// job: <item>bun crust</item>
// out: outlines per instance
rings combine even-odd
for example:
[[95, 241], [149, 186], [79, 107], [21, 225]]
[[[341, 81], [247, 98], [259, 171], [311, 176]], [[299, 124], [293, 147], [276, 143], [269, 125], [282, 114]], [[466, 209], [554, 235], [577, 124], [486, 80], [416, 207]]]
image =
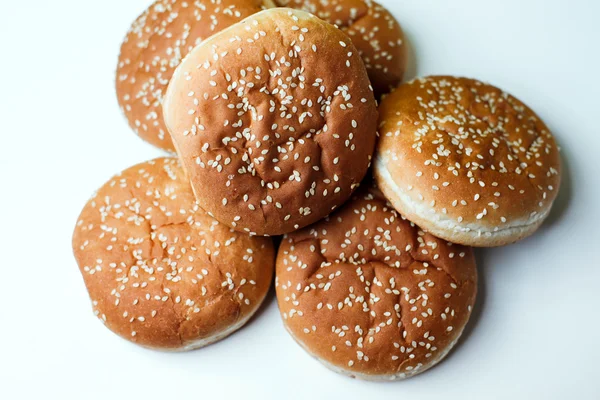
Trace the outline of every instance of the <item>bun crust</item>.
[[116, 74], [116, 88], [119, 103], [132, 129], [143, 139], [160, 148], [174, 152], [172, 141], [164, 124], [162, 112], [162, 101], [169, 81], [175, 69], [192, 48], [213, 34], [261, 10], [264, 3], [273, 4], [259, 0], [213, 0], [200, 2], [177, 0], [157, 0], [133, 22], [122, 44]]
[[375, 1], [366, 0], [274, 0], [278, 6], [295, 8], [311, 13], [328, 22], [337, 26], [351, 38], [353, 43], [357, 48], [364, 62], [375, 92], [378, 96], [387, 93], [401, 82], [407, 67], [407, 51], [403, 32], [399, 24], [390, 12]]
[[514, 242], [532, 234], [546, 218], [557, 195], [560, 183], [560, 157], [554, 138], [546, 126], [535, 113], [519, 100], [495, 87], [472, 79], [443, 76], [432, 76], [404, 84], [382, 101], [380, 108], [380, 139], [377, 146], [374, 173], [378, 186], [399, 212], [423, 228], [441, 238], [466, 245], [477, 246], [499, 246]]
[[401, 82], [406, 66], [407, 59], [403, 33], [399, 24], [387, 10], [378, 4], [369, 0], [333, 1], [326, 5], [309, 0], [279, 0], [275, 3], [271, 0], [212, 0], [205, 2], [192, 2], [180, 0], [157, 0], [134, 21], [121, 46], [116, 75], [116, 90], [119, 104], [131, 127], [141, 138], [157, 147], [172, 152], [176, 151], [164, 122], [162, 104], [167, 86], [175, 69], [190, 51], [204, 40], [226, 28], [262, 10], [279, 6], [288, 6], [308, 11], [333, 24], [337, 24], [352, 40], [364, 62], [375, 91], [379, 95], [387, 92]]
[[143, 346], [171, 351], [188, 350], [204, 346], [224, 337], [241, 327], [256, 311], [268, 292], [272, 279], [275, 255], [272, 240], [267, 238], [252, 238], [247, 235], [235, 232], [214, 220], [198, 207], [183, 170], [175, 158], [159, 158], [127, 169], [106, 183], [85, 206], [78, 220], [73, 237], [73, 249], [91, 299], [95, 315], [111, 330], [126, 339]]
[[178, 68], [169, 85], [164, 105], [165, 120], [201, 206], [218, 220], [234, 229], [258, 235], [277, 235], [292, 231], [318, 221], [348, 199], [367, 172], [375, 145], [377, 118], [376, 104], [365, 68], [351, 40], [341, 31], [308, 13], [284, 8], [275, 8], [257, 14], [215, 35], [193, 50]]
[[443, 358], [456, 342], [469, 318], [476, 294], [477, 273], [471, 248], [451, 244], [422, 231], [412, 223], [402, 218], [377, 190], [360, 190], [345, 206], [321, 222], [284, 237], [278, 252], [276, 267], [276, 288], [279, 307], [287, 330], [302, 347], [330, 368], [350, 376], [370, 380], [391, 380], [402, 379], [427, 370]]

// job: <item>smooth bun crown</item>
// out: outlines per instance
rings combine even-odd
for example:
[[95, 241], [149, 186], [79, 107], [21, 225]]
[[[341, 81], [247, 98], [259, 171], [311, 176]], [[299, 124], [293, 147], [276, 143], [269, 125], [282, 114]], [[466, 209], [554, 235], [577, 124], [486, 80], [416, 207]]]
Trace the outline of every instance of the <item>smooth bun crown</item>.
[[275, 0], [275, 4], [279, 6], [296, 8], [309, 12], [330, 23], [334, 24], [347, 34], [357, 48], [364, 62], [376, 94], [380, 95], [388, 92], [400, 83], [407, 68], [407, 51], [403, 32], [399, 24], [390, 12], [376, 2], [369, 0]]
[[184, 57], [199, 43], [213, 34], [263, 9], [263, 2], [267, 6], [273, 5], [270, 1], [254, 0], [213, 0], [207, 1], [157, 0], [135, 20], [127, 34], [122, 45], [117, 68], [116, 89], [119, 103], [131, 127], [140, 137], [158, 147], [170, 151], [174, 151], [171, 139], [164, 124], [162, 113], [162, 104], [164, 93], [174, 71]]
[[213, 36], [194, 49], [179, 66], [170, 83], [164, 103], [165, 120], [201, 206], [218, 220], [234, 229], [258, 235], [274, 235], [286, 233], [318, 221], [348, 199], [368, 170], [376, 138], [377, 112], [374, 97], [364, 65], [350, 39], [340, 30], [308, 13], [282, 8], [276, 8], [257, 14]]
[[446, 242], [422, 231], [410, 222], [402, 218], [380, 193], [372, 189], [368, 191], [360, 189], [346, 205], [323, 221], [284, 237], [277, 256], [276, 273], [277, 299], [286, 328], [300, 345], [330, 368], [347, 375], [370, 380], [390, 380], [401, 379], [425, 371], [443, 358], [457, 340], [469, 318], [475, 300], [477, 274], [472, 249]]
[[175, 158], [161, 158], [131, 167], [107, 182], [87, 204], [80, 215], [73, 237], [74, 253], [92, 301], [95, 314], [110, 329], [124, 338], [144, 346], [168, 350], [186, 350], [203, 346], [220, 339], [242, 326], [257, 309], [268, 291], [272, 278], [275, 257], [272, 240], [265, 238], [254, 238], [233, 231], [216, 221], [199, 208], [182, 168]]
[[508, 244], [531, 234], [539, 227], [549, 212], [558, 192], [560, 181], [560, 161], [558, 148], [552, 135], [546, 126], [531, 109], [514, 97], [493, 86], [471, 79], [442, 76], [431, 76], [404, 84], [383, 100], [380, 109], [380, 139], [377, 146], [374, 173], [379, 187], [400, 213], [438, 237], [458, 243], [476, 246], [494, 246]]

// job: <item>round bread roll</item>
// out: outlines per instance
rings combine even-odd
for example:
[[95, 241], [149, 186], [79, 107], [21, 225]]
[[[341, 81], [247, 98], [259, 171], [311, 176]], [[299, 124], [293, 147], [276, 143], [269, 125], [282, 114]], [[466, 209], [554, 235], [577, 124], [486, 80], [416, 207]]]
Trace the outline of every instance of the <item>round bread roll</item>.
[[490, 85], [471, 79], [442, 76], [435, 76], [416, 80], [403, 85], [383, 100], [380, 109], [380, 140], [377, 146], [374, 173], [378, 185], [397, 210], [404, 216], [438, 237], [461, 244], [475, 246], [498, 246], [508, 244], [532, 234], [548, 215], [558, 192], [560, 181], [560, 161], [558, 148], [552, 135], [546, 126], [531, 109], [514, 97]]
[[164, 116], [178, 153], [195, 189], [200, 206], [222, 223], [253, 235], [278, 235], [304, 227], [322, 218], [348, 199], [365, 175], [370, 164], [376, 138], [377, 116], [376, 104], [364, 65], [350, 39], [337, 28], [308, 13], [283, 7], [261, 12], [213, 36], [194, 49], [178, 67], [171, 81], [164, 101]]
[[214, 0], [198, 2], [179, 0], [157, 0], [136, 19], [127, 34], [121, 47], [116, 76], [116, 88], [119, 103], [132, 129], [143, 139], [160, 148], [170, 151], [174, 151], [171, 139], [164, 124], [162, 113], [162, 100], [168, 83], [175, 69], [192, 48], [211, 35], [259, 11], [265, 6], [274, 6], [270, 0]]
[[473, 253], [470, 248], [451, 244], [424, 232], [398, 214], [378, 191], [372, 189], [358, 191], [343, 208], [317, 224], [284, 237], [278, 253], [276, 267], [276, 285], [278, 304], [287, 330], [304, 349], [331, 369], [349, 376], [369, 380], [398, 380], [423, 372], [441, 360], [457, 342], [469, 318], [476, 294], [477, 275]]
[[336, 25], [350, 37], [357, 48], [365, 64], [375, 92], [378, 96], [387, 93], [401, 82], [407, 67], [407, 51], [403, 32], [399, 24], [390, 12], [375, 1], [364, 0], [274, 0], [275, 4], [279, 6], [296, 8], [309, 12], [330, 23]]
[[275, 256], [272, 240], [268, 238], [252, 238], [245, 234], [235, 232], [214, 220], [198, 207], [191, 189], [177, 160], [173, 158], [160, 158], [127, 169], [104, 185], [82, 210], [73, 237], [74, 254], [91, 298], [95, 315], [103, 321], [108, 328], [122, 337], [145, 347], [176, 351], [199, 348], [221, 339], [243, 326], [256, 311], [268, 292], [273, 275]]

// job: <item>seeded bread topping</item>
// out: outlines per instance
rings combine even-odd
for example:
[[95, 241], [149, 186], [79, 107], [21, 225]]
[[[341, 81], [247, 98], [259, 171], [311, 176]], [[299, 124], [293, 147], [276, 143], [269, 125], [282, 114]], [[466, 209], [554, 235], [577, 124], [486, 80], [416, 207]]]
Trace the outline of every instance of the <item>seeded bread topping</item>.
[[277, 0], [213, 0], [197, 2], [182, 0], [157, 0], [134, 21], [122, 44], [117, 68], [116, 85], [119, 104], [131, 127], [141, 138], [158, 147], [171, 152], [175, 151], [170, 135], [164, 123], [162, 105], [167, 86], [175, 69], [193, 48], [212, 35], [264, 9], [280, 6], [287, 6], [308, 11], [333, 24], [337, 24], [352, 40], [364, 62], [377, 94], [385, 93], [400, 82], [406, 67], [406, 52], [402, 30], [391, 14], [377, 3], [366, 0], [315, 2], [311, 0], [293, 1]]
[[365, 175], [370, 163], [376, 137], [377, 112], [374, 98], [364, 66], [355, 47], [344, 33], [309, 13], [284, 8], [277, 8], [259, 13], [214, 36], [192, 51], [173, 76], [164, 104], [165, 119], [179, 155], [195, 189], [200, 206], [221, 222], [243, 232], [260, 235], [274, 235], [286, 233], [318, 221], [348, 199]]
[[140, 137], [156, 146], [174, 153], [172, 142], [164, 123], [162, 112], [162, 103], [167, 86], [175, 69], [189, 52], [204, 39], [261, 10], [264, 5], [271, 5], [271, 1], [255, 0], [213, 0], [207, 1], [157, 0], [135, 20], [127, 34], [122, 45], [117, 68], [116, 86], [119, 103], [131, 127]]
[[382, 102], [380, 109], [380, 139], [377, 149], [375, 173], [379, 187], [402, 214], [437, 236], [467, 245], [490, 246], [507, 244], [529, 235], [536, 230], [548, 214], [559, 189], [560, 179], [560, 161], [558, 149], [552, 134], [536, 114], [518, 99], [490, 85], [471, 79], [439, 76], [420, 79], [402, 85]]
[[389, 11], [379, 4], [370, 0], [274, 0], [278, 6], [295, 8], [311, 13], [328, 22], [337, 26], [349, 36], [356, 47], [364, 62], [376, 94], [380, 95], [388, 92], [401, 82], [407, 67], [407, 55], [405, 39], [400, 25]]
[[401, 216], [376, 190], [361, 190], [344, 207], [319, 223], [284, 237], [277, 256], [276, 285], [279, 307], [287, 329], [302, 346], [326, 365], [341, 373], [370, 380], [390, 380], [401, 379], [425, 371], [443, 358], [458, 339], [469, 317], [475, 299], [477, 274], [472, 249], [449, 243], [424, 232]]
[[270, 287], [274, 266], [274, 248], [270, 238], [253, 238], [233, 231], [216, 221], [199, 208], [179, 162], [173, 158], [160, 158], [127, 169], [106, 183], [85, 206], [78, 220], [73, 237], [73, 250], [91, 298], [95, 315], [103, 321], [108, 328], [124, 338], [144, 346], [168, 350], [186, 350], [203, 346], [220, 339], [242, 326], [259, 307]]

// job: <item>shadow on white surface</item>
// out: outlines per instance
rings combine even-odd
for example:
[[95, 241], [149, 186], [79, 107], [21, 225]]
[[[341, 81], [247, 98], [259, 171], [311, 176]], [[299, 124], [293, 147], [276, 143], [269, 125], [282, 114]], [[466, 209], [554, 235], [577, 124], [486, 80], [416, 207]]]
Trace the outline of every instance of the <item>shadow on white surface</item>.
[[260, 321], [262, 318], [271, 307], [272, 303], [276, 303], [275, 290], [274, 283], [271, 283], [269, 290], [265, 298], [259, 308], [255, 313], [250, 319], [240, 330], [247, 328], [256, 324], [258, 324], [265, 323]]
[[487, 272], [485, 262], [486, 257], [485, 253], [487, 250], [483, 248], [474, 249], [478, 274], [477, 283], [477, 292], [475, 304], [468, 322], [464, 329], [462, 334], [457, 343], [445, 359], [441, 361], [438, 365], [440, 365], [452, 359], [454, 355], [460, 352], [464, 346], [468, 346], [470, 337], [475, 333], [484, 313], [487, 296], [486, 286], [487, 288]]
[[571, 160], [572, 155], [568, 145], [558, 142], [561, 149], [560, 155], [561, 161], [561, 172], [562, 174], [559, 192], [552, 209], [541, 229], [547, 229], [563, 220], [563, 217], [567, 215], [567, 211], [571, 203], [575, 191], [573, 186], [574, 180], [572, 179]]

